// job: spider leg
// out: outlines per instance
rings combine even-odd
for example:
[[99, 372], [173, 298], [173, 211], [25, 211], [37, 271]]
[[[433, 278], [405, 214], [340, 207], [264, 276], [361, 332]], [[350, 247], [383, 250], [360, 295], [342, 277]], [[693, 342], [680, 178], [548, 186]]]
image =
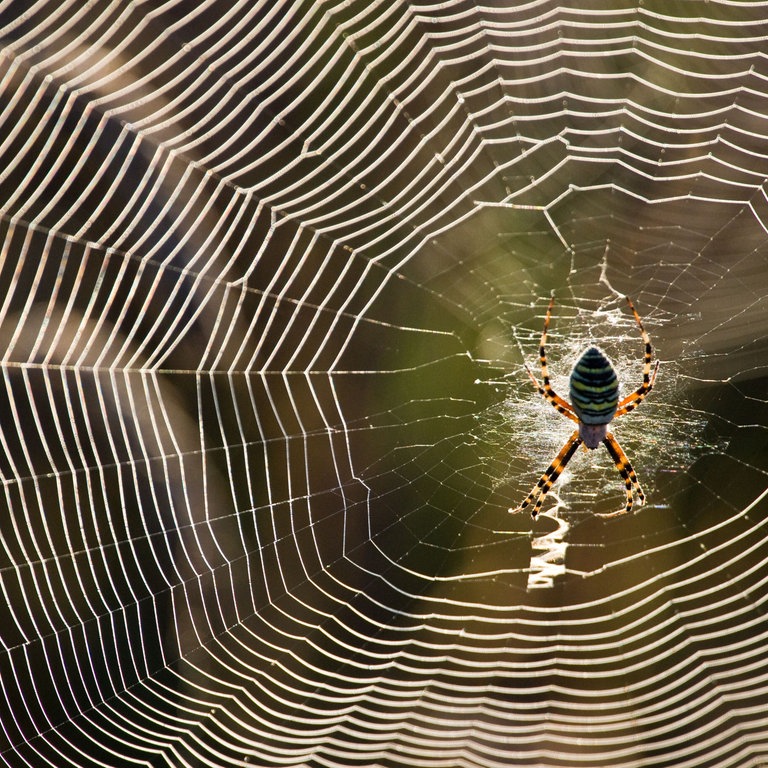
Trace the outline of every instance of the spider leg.
[[637, 494], [640, 505], [645, 504], [645, 496], [636, 474], [628, 458], [612, 433], [607, 433], [604, 443], [615, 464], [615, 465], [625, 482], [626, 494], [626, 504], [624, 509], [611, 513], [598, 514], [599, 517], [609, 518], [629, 513], [632, 509], [633, 505], [633, 487]]
[[546, 387], [539, 383], [526, 364], [526, 369], [531, 380], [539, 393], [548, 402], [560, 413], [573, 421], [578, 422], [578, 418], [575, 414], [571, 405], [556, 393], [548, 382]]
[[642, 339], [645, 346], [643, 372], [643, 382], [640, 387], [621, 401], [618, 405], [618, 409], [614, 418], [621, 416], [635, 409], [650, 392], [654, 385], [660, 362], [657, 360], [651, 375], [652, 347], [650, 337], [645, 330], [639, 315], [630, 298], [626, 297], [629, 306], [640, 330]]
[[573, 410], [572, 406], [555, 392], [551, 385], [548, 370], [546, 352], [546, 345], [548, 329], [552, 310], [554, 303], [554, 297], [551, 297], [547, 311], [543, 330], [540, 341], [539, 350], [542, 383], [540, 383], [526, 365], [526, 369], [530, 378], [538, 392], [559, 412], [573, 421], [578, 422], [578, 418]]
[[626, 397], [620, 402], [614, 418], [624, 415], [635, 409], [647, 396], [651, 391], [654, 385], [659, 366], [659, 361], [657, 360], [652, 374], [647, 382], [645, 381], [637, 390]]
[[556, 457], [545, 471], [526, 499], [512, 513], [520, 513], [535, 500], [531, 515], [534, 520], [537, 516], [548, 492], [578, 448], [582, 441], [577, 429], [570, 437]]

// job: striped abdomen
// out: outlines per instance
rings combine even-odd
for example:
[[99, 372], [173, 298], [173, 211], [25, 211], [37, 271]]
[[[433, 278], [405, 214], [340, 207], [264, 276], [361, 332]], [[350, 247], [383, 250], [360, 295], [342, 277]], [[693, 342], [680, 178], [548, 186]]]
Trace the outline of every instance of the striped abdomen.
[[570, 378], [570, 401], [581, 422], [586, 425], [607, 425], [612, 419], [617, 409], [619, 391], [617, 377], [612, 365], [606, 356], [596, 347], [589, 347], [575, 365]]

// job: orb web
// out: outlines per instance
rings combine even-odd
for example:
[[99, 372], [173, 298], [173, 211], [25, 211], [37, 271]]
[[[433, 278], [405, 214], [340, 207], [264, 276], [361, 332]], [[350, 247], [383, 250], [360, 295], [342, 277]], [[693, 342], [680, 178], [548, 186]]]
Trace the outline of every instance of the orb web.
[[[765, 681], [766, 394], [766, 108], [765, 3], [519, 4], [348, 2], [95, 4], [44, 1], [3, 5], [0, 135], [0, 372], [0, 529], [2, 760], [10, 766], [505, 766], [745, 766], [766, 762]], [[578, 453], [552, 492], [538, 521], [511, 514], [567, 437], [570, 425], [531, 388], [523, 363], [535, 367], [544, 311], [556, 295], [548, 353], [554, 386], [562, 395], [574, 360], [593, 342], [610, 354], [625, 394], [641, 382], [643, 345], [623, 297], [632, 296], [662, 364], [653, 394], [615, 428], [646, 490], [647, 504], [632, 515], [605, 521], [594, 515], [622, 504], [622, 482], [605, 452]]]

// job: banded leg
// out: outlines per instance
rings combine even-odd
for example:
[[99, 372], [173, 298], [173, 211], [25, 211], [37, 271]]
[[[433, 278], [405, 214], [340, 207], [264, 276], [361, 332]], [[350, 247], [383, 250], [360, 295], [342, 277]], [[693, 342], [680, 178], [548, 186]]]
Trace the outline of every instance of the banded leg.
[[598, 513], [599, 517], [609, 518], [630, 513], [633, 506], [633, 489], [637, 492], [639, 505], [645, 504], [645, 496], [636, 474], [628, 458], [612, 433], [607, 433], [604, 443], [615, 464], [617, 469], [625, 482], [626, 494], [626, 505], [624, 509], [611, 513]]
[[645, 346], [643, 372], [643, 382], [640, 387], [620, 402], [614, 418], [621, 416], [635, 409], [650, 392], [654, 385], [660, 362], [657, 360], [651, 375], [652, 347], [650, 337], [645, 330], [639, 315], [630, 298], [626, 297], [630, 308], [634, 316], [641, 333], [641, 336]]
[[629, 395], [620, 402], [617, 411], [614, 416], [614, 418], [624, 415], [635, 409], [647, 396], [651, 391], [654, 385], [659, 366], [659, 361], [656, 361], [652, 374], [646, 384], [645, 380], [642, 385], [634, 392]]
[[575, 422], [578, 422], [578, 418], [575, 414], [570, 404], [561, 397], [557, 395], [547, 380], [545, 385], [540, 384], [526, 364], [526, 369], [531, 380], [534, 386], [544, 399], [550, 403], [560, 413]]
[[558, 478], [582, 442], [577, 429], [571, 436], [553, 461], [543, 474], [528, 496], [519, 507], [512, 511], [516, 513], [521, 512], [535, 500], [531, 515], [533, 519], [537, 517], [547, 493]]
[[551, 297], [547, 311], [544, 326], [540, 341], [539, 350], [542, 384], [537, 380], [526, 364], [526, 369], [530, 378], [538, 392], [559, 412], [574, 421], [579, 421], [571, 405], [556, 393], [551, 385], [548, 370], [546, 351], [546, 343], [549, 324], [555, 297]]

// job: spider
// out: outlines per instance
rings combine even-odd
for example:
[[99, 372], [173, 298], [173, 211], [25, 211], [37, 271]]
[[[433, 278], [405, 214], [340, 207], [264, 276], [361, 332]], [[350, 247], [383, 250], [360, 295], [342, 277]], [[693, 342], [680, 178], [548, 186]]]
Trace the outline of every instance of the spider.
[[611, 362], [597, 346], [590, 346], [575, 364], [569, 382], [570, 403], [557, 395], [550, 384], [545, 347], [549, 322], [555, 300], [552, 296], [547, 311], [539, 348], [542, 381], [540, 384], [526, 364], [527, 372], [536, 389], [558, 412], [575, 422], [578, 426], [528, 496], [514, 512], [521, 512], [533, 502], [531, 517], [536, 518], [547, 494], [581, 444], [587, 449], [596, 449], [602, 442], [608, 451], [625, 483], [626, 491], [626, 506], [617, 512], [598, 514], [607, 518], [629, 513], [633, 506], [633, 489], [637, 494], [640, 505], [645, 504], [645, 496], [634, 470], [624, 451], [608, 428], [613, 419], [631, 412], [647, 397], [654, 385], [659, 366], [658, 359], [652, 369], [652, 347], [650, 339], [631, 300], [627, 296], [627, 301], [639, 328], [645, 347], [642, 383], [638, 389], [620, 401], [617, 377]]

